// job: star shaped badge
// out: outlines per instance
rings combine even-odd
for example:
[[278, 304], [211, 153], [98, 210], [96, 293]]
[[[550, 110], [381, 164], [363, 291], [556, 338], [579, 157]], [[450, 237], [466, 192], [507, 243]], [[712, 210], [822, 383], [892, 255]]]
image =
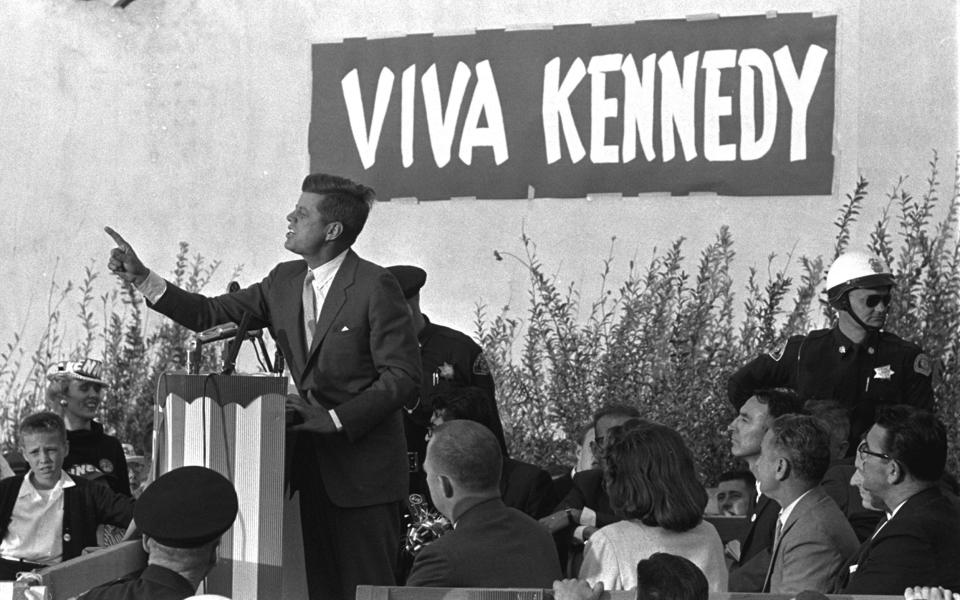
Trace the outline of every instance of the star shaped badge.
[[877, 379], [887, 380], [891, 379], [894, 372], [891, 365], [886, 365], [874, 368], [875, 372], [874, 378]]

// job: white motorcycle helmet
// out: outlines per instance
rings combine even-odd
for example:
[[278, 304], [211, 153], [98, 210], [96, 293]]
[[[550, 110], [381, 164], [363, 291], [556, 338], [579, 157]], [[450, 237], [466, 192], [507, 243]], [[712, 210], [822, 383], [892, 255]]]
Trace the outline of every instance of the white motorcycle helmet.
[[836, 309], [846, 311], [862, 326], [866, 329], [877, 329], [864, 324], [849, 306], [848, 292], [854, 289], [889, 287], [895, 287], [896, 283], [892, 272], [882, 259], [869, 253], [854, 251], [839, 256], [830, 267], [827, 275], [826, 286], [829, 303]]

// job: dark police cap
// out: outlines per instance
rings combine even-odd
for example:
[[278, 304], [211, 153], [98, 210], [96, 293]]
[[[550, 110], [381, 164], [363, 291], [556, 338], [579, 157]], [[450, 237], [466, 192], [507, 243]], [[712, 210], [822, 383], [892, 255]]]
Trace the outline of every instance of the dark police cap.
[[405, 299], [409, 299], [418, 294], [425, 282], [427, 274], [424, 270], [415, 266], [405, 265], [389, 266], [387, 268], [394, 276], [398, 281], [404, 295]]
[[206, 467], [188, 466], [175, 469], [161, 476], [146, 488], [135, 504], [134, 519], [142, 533], [167, 546], [179, 548], [197, 547], [218, 538], [232, 526], [238, 511], [238, 499], [234, 487], [225, 477]]

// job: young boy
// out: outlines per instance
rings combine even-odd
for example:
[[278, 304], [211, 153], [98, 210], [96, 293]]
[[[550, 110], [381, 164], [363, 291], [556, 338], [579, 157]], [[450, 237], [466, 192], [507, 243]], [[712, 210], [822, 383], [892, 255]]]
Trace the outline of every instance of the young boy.
[[0, 580], [13, 580], [18, 572], [39, 568], [78, 556], [84, 547], [96, 545], [96, 529], [99, 523], [107, 523], [122, 527], [128, 527], [133, 513], [132, 498], [114, 492], [106, 486], [94, 483], [82, 478], [72, 478], [61, 469], [68, 450], [64, 421], [54, 413], [42, 412], [27, 417], [21, 422], [18, 433], [20, 451], [29, 466], [29, 474], [0, 480]]

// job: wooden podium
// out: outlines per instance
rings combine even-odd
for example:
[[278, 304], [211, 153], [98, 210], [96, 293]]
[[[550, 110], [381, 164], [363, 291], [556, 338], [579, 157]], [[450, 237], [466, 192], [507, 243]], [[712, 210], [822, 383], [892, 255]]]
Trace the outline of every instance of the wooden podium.
[[[233, 527], [223, 536], [218, 552], [220, 559], [201, 589], [205, 593], [220, 594], [236, 600], [276, 597], [299, 597], [305, 588], [298, 512], [292, 514], [297, 504], [285, 498], [284, 483], [285, 404], [287, 381], [286, 377], [268, 376], [166, 373], [159, 379], [154, 423], [153, 456], [154, 475], [158, 476], [175, 468], [192, 465], [205, 466], [217, 471], [233, 482], [239, 497], [239, 513]], [[285, 549], [284, 538], [285, 524], [289, 539]]]

